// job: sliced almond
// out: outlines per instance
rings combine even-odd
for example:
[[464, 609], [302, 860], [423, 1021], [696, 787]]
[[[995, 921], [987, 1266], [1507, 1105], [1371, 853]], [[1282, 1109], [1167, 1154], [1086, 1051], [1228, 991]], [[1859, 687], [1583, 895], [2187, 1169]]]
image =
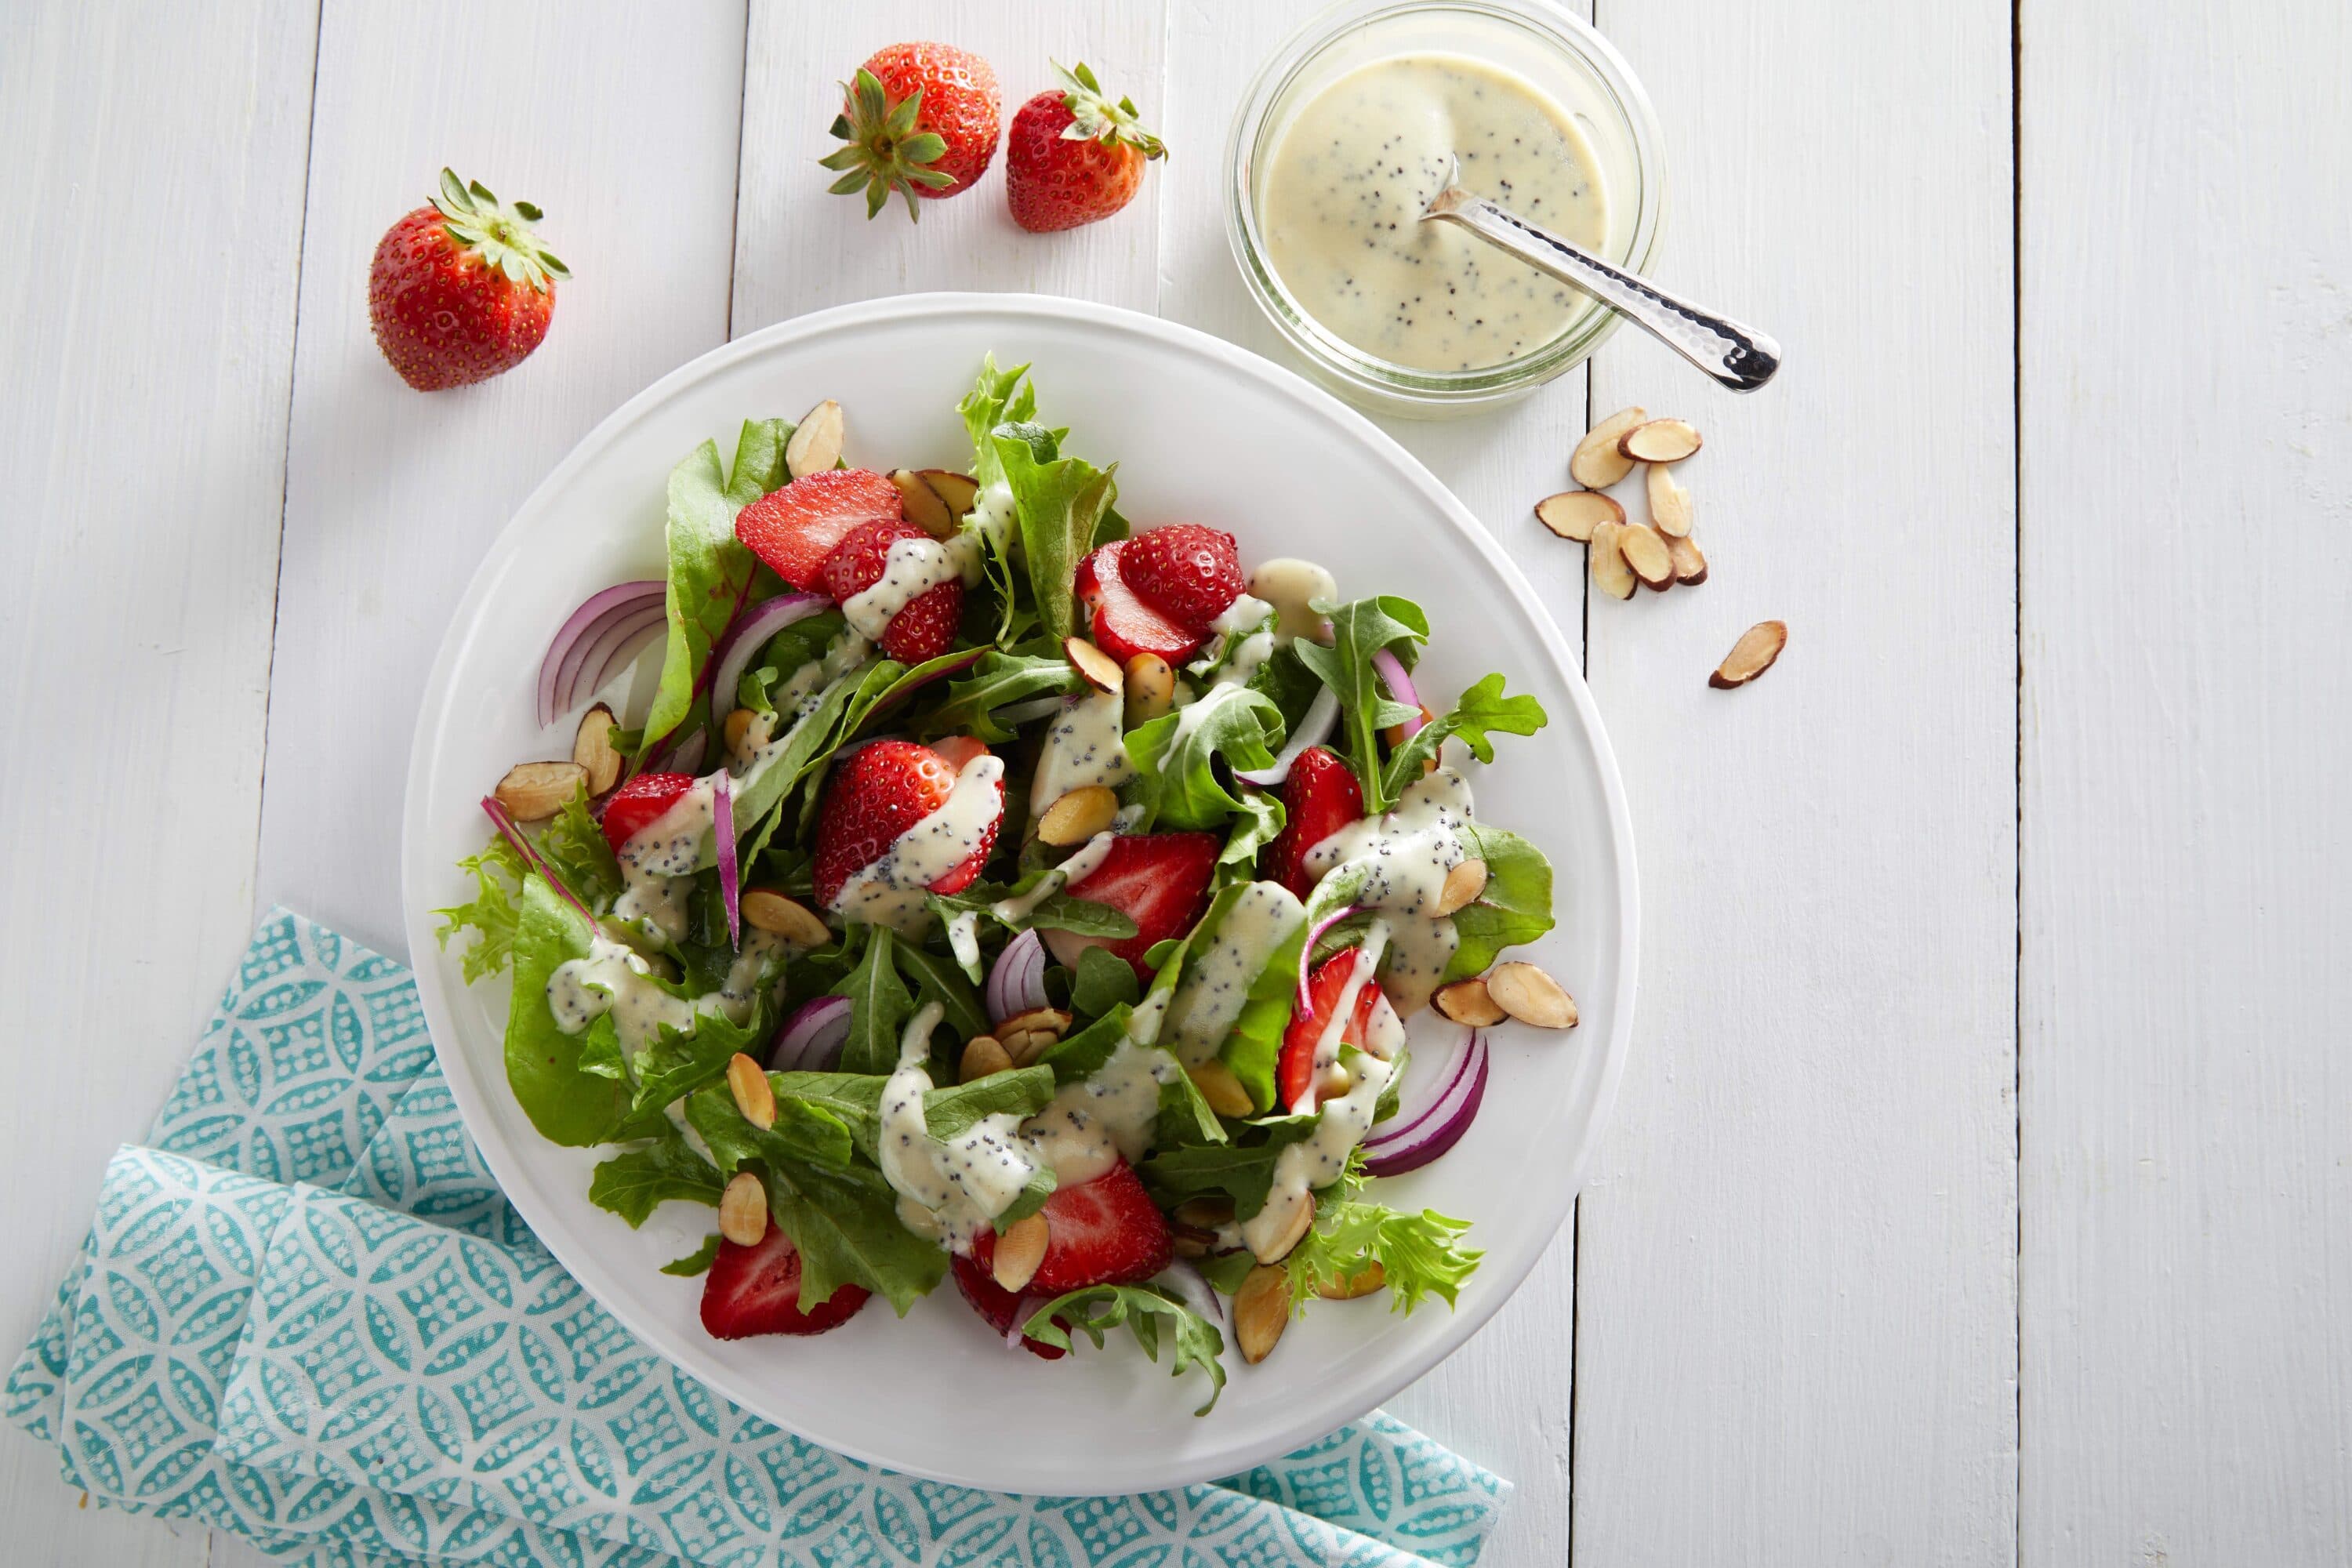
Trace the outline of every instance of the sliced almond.
[[1624, 458], [1656, 464], [1669, 464], [1687, 458], [1700, 449], [1702, 442], [1699, 433], [1688, 422], [1676, 418], [1665, 418], [1641, 424], [1624, 433], [1618, 443], [1618, 451]]
[[945, 502], [920, 472], [901, 468], [893, 470], [887, 476], [901, 495], [903, 511], [908, 521], [935, 539], [945, 540], [955, 531], [957, 523]]
[[1664, 539], [1654, 529], [1643, 524], [1627, 524], [1618, 531], [1616, 540], [1620, 552], [1626, 563], [1643, 584], [1654, 590], [1662, 591], [1672, 585], [1675, 579], [1672, 557]]
[[1547, 529], [1562, 538], [1579, 542], [1590, 542], [1595, 526], [1601, 522], [1623, 523], [1626, 515], [1622, 507], [1614, 498], [1597, 490], [1571, 490], [1548, 497], [1535, 504], [1535, 515]]
[[1209, 1256], [1212, 1248], [1211, 1238], [1178, 1226], [1171, 1226], [1171, 1250], [1175, 1257], [1196, 1259]]
[[1050, 1239], [1049, 1223], [1043, 1213], [1034, 1213], [1010, 1226], [995, 1238], [992, 1272], [999, 1288], [1017, 1295], [1031, 1282], [1043, 1260]]
[[740, 756], [747, 751], [746, 742], [751, 726], [758, 718], [757, 711], [748, 708], [739, 707], [730, 711], [722, 722], [721, 732], [726, 750], [730, 755]]
[[1487, 994], [1495, 1005], [1513, 1019], [1544, 1028], [1564, 1029], [1575, 1026], [1580, 1019], [1574, 1001], [1556, 981], [1533, 964], [1517, 961], [1498, 964], [1485, 977]]
[[1213, 1058], [1187, 1068], [1186, 1072], [1212, 1110], [1221, 1117], [1238, 1120], [1249, 1117], [1255, 1109], [1251, 1098], [1232, 1069], [1221, 1060]]
[[752, 1058], [739, 1051], [729, 1059], [726, 1071], [726, 1079], [739, 1112], [749, 1121], [761, 1129], [772, 1128], [775, 1120], [776, 1107], [772, 1087], [765, 1072]]
[[514, 820], [524, 823], [539, 821], [554, 816], [587, 781], [587, 770], [576, 762], [535, 762], [515, 765], [500, 780], [493, 792], [496, 799]]
[[1707, 562], [1694, 539], [1685, 536], [1667, 538], [1666, 542], [1674, 565], [1676, 582], [1683, 585], [1696, 585], [1705, 582], [1707, 574]]
[[1004, 1039], [1008, 1032], [1046, 1032], [1057, 1037], [1066, 1033], [1074, 1020], [1072, 1013], [1048, 1006], [1029, 1010], [1004, 1019], [997, 1027], [999, 1040]]
[[1589, 568], [1592, 584], [1602, 592], [1622, 600], [1631, 598], [1639, 582], [1622, 553], [1619, 542], [1623, 525], [1604, 522], [1596, 526], [1589, 549]]
[[779, 936], [804, 951], [829, 945], [833, 935], [820, 917], [798, 901], [772, 889], [756, 888], [745, 890], [739, 900], [742, 920], [755, 929]]
[[1174, 1223], [1206, 1231], [1215, 1231], [1234, 1221], [1234, 1206], [1231, 1197], [1221, 1194], [1205, 1194], [1185, 1199], [1171, 1211], [1171, 1217]]
[[1336, 1279], [1317, 1281], [1317, 1295], [1324, 1300], [1343, 1300], [1358, 1299], [1381, 1289], [1385, 1284], [1384, 1266], [1376, 1259], [1353, 1275]]
[[1633, 459], [1618, 450], [1622, 438], [1647, 420], [1646, 411], [1636, 405], [1618, 411], [1591, 428], [1577, 446], [1568, 465], [1572, 478], [1589, 490], [1602, 490], [1622, 479], [1631, 470]]
[[1009, 1052], [996, 1037], [980, 1034], [968, 1042], [961, 1058], [959, 1076], [960, 1082], [970, 1083], [995, 1073], [1011, 1069], [1013, 1064]]
[[769, 1219], [769, 1208], [761, 1179], [750, 1171], [739, 1171], [723, 1189], [719, 1207], [719, 1221], [721, 1237], [739, 1246], [756, 1246], [765, 1238]]
[[842, 455], [845, 437], [845, 416], [838, 403], [827, 398], [811, 409], [797, 425], [785, 448], [785, 465], [790, 477], [795, 479], [835, 468]]
[[610, 732], [615, 721], [610, 708], [601, 703], [593, 706], [583, 715], [575, 732], [572, 761], [583, 767], [590, 795], [601, 795], [614, 787], [617, 782], [624, 760], [610, 742]]
[[1475, 1027], [1490, 1026], [1502, 1022], [1507, 1016], [1492, 998], [1484, 979], [1471, 978], [1440, 987], [1433, 995], [1433, 1004], [1440, 1014], [1452, 1021]]
[[1743, 633], [1709, 679], [1709, 686], [1720, 689], [1732, 689], [1748, 683], [1772, 666], [1787, 642], [1788, 630], [1784, 623], [1775, 619], [1759, 623]]
[[972, 476], [956, 471], [941, 469], [924, 469], [917, 471], [919, 476], [942, 502], [953, 521], [958, 524], [975, 508], [978, 484]]
[[1146, 652], [1137, 654], [1128, 660], [1124, 671], [1126, 697], [1126, 723], [1131, 728], [1166, 714], [1173, 707], [1174, 679], [1172, 668], [1163, 658]]
[[1059, 848], [1082, 844], [1110, 826], [1118, 810], [1118, 797], [1110, 788], [1101, 785], [1089, 785], [1067, 792], [1053, 803], [1039, 820], [1037, 837], [1044, 843]]
[[1670, 539], [1687, 537], [1692, 530], [1693, 510], [1690, 491], [1675, 479], [1669, 468], [1662, 464], [1651, 464], [1646, 470], [1645, 480], [1651, 524], [1663, 535]]
[[1263, 1265], [1249, 1271], [1234, 1297], [1232, 1310], [1236, 1342], [1245, 1362], [1253, 1365], [1263, 1362], [1281, 1338], [1290, 1318], [1291, 1289], [1288, 1269]]
[[1090, 642], [1075, 636], [1065, 639], [1065, 652], [1070, 662], [1093, 688], [1103, 693], [1115, 693], [1123, 690], [1124, 672], [1118, 662]]
[[1488, 872], [1486, 863], [1481, 858], [1468, 858], [1450, 868], [1442, 886], [1437, 902], [1428, 912], [1435, 916], [1449, 916], [1465, 908], [1478, 898], [1486, 887]]
[[1297, 1204], [1283, 1231], [1269, 1238], [1264, 1247], [1253, 1250], [1260, 1264], [1269, 1265], [1280, 1262], [1297, 1246], [1311, 1226], [1315, 1216], [1315, 1205], [1311, 1197]]

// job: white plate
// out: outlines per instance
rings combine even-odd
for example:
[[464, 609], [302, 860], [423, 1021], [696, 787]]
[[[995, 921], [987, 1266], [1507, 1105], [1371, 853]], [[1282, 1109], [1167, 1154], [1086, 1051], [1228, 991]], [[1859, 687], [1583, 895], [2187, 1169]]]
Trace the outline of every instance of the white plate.
[[[409, 772], [403, 856], [406, 931], [434, 1041], [466, 1122], [507, 1194], [541, 1240], [599, 1300], [653, 1347], [746, 1408], [824, 1446], [902, 1472], [1017, 1493], [1117, 1493], [1215, 1479], [1307, 1443], [1370, 1410], [1463, 1343], [1521, 1282], [1565, 1215], [1626, 1051], [1634, 984], [1635, 887], [1630, 825], [1612, 755], [1570, 654], [1519, 574], [1459, 502], [1391, 439], [1322, 391], [1222, 341], [1128, 311], [1037, 297], [932, 294], [840, 308], [782, 323], [714, 351], [650, 386], [589, 435], [521, 507], [473, 580], [432, 670]], [[1034, 363], [1042, 418], [1070, 426], [1069, 451], [1119, 466], [1119, 508], [1138, 525], [1202, 521], [1237, 533], [1245, 563], [1286, 553], [1324, 561], [1348, 595], [1403, 593], [1426, 607], [1434, 630], [1422, 678], [1436, 702], [1493, 668], [1541, 699], [1552, 721], [1536, 739], [1501, 738], [1499, 766], [1474, 773], [1480, 816], [1533, 837], [1556, 867], [1558, 929], [1530, 953], [1577, 996], [1583, 1023], [1565, 1037], [1510, 1026], [1493, 1032], [1495, 1059], [1483, 1112], [1457, 1149], [1422, 1172], [1381, 1185], [1388, 1202], [1468, 1217], [1486, 1258], [1453, 1313], [1437, 1302], [1399, 1316], [1381, 1299], [1316, 1306], [1257, 1368], [1228, 1348], [1229, 1386], [1210, 1417], [1192, 1417], [1205, 1385], [1147, 1363], [1126, 1335], [1051, 1364], [1001, 1344], [947, 1282], [900, 1321], [880, 1301], [823, 1338], [713, 1342], [698, 1324], [698, 1281], [657, 1273], [712, 1228], [706, 1210], [670, 1204], [636, 1232], [586, 1200], [595, 1153], [542, 1141], [511, 1100], [501, 1065], [505, 983], [469, 987], [436, 942], [433, 910], [466, 897], [455, 862], [485, 841], [478, 800], [513, 762], [569, 753], [569, 718], [544, 733], [534, 721], [534, 676], [550, 637], [579, 601], [613, 582], [660, 574], [664, 480], [677, 460], [709, 437], [728, 453], [746, 416], [793, 416], [828, 395], [847, 409], [850, 460], [871, 466], [969, 466], [956, 405], [989, 350], [1003, 363]]]

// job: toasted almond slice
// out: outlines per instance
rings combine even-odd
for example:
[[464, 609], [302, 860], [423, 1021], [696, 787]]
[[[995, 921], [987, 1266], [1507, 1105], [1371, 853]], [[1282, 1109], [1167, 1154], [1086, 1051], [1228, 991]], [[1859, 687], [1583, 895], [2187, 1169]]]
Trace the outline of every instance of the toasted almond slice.
[[583, 768], [590, 795], [603, 795], [616, 784], [624, 761], [610, 742], [610, 732], [615, 721], [610, 708], [601, 703], [593, 706], [583, 717], [575, 733], [572, 761]]
[[1110, 826], [1119, 808], [1117, 795], [1106, 785], [1089, 785], [1067, 792], [1053, 803], [1039, 820], [1037, 837], [1043, 843], [1058, 847], [1080, 845]]
[[1651, 524], [1668, 539], [1687, 537], [1691, 531], [1693, 517], [1693, 505], [1688, 489], [1677, 482], [1669, 467], [1663, 464], [1651, 464], [1646, 468], [1645, 481]]
[[1788, 631], [1785, 623], [1775, 619], [1758, 623], [1744, 632], [1709, 679], [1709, 685], [1719, 689], [1732, 689], [1748, 683], [1772, 666], [1787, 643]]
[[959, 1082], [970, 1083], [995, 1073], [1010, 1069], [1013, 1066], [1009, 1053], [997, 1037], [983, 1034], [973, 1037], [967, 1043], [960, 1061]]
[[992, 1260], [992, 1274], [999, 1288], [1017, 1295], [1031, 1282], [1042, 1262], [1050, 1238], [1049, 1222], [1042, 1212], [1032, 1214], [1014, 1223], [996, 1237]]
[[1589, 490], [1601, 490], [1620, 481], [1632, 470], [1633, 459], [1618, 450], [1621, 438], [1647, 420], [1646, 411], [1636, 405], [1618, 411], [1591, 428], [1577, 446], [1568, 465], [1572, 478]]
[[829, 945], [833, 935], [821, 918], [799, 901], [772, 889], [755, 888], [743, 891], [739, 903], [743, 921], [754, 928], [782, 937], [801, 949], [811, 950]]
[[1058, 1037], [1046, 1033], [1007, 1029], [999, 1025], [997, 1037], [1013, 1068], [1024, 1068], [1032, 1064]]
[[1450, 868], [1443, 884], [1437, 902], [1428, 912], [1434, 916], [1450, 916], [1476, 900], [1485, 889], [1489, 871], [1482, 858], [1468, 858]]
[[1664, 539], [1653, 529], [1643, 524], [1627, 524], [1617, 531], [1617, 543], [1623, 560], [1643, 584], [1656, 591], [1664, 591], [1675, 582], [1672, 558]]
[[1124, 672], [1119, 663], [1093, 644], [1080, 637], [1072, 637], [1065, 639], [1065, 652], [1069, 661], [1096, 690], [1106, 693], [1120, 692], [1124, 685]]
[[1701, 436], [1688, 422], [1676, 418], [1665, 418], [1644, 423], [1626, 431], [1617, 444], [1620, 454], [1625, 458], [1656, 464], [1669, 464], [1687, 458], [1701, 448]]
[[1352, 1276], [1335, 1279], [1318, 1280], [1316, 1289], [1318, 1296], [1324, 1300], [1341, 1300], [1359, 1299], [1382, 1289], [1385, 1283], [1384, 1266], [1376, 1259]]
[[1174, 1223], [1213, 1232], [1234, 1219], [1234, 1204], [1230, 1196], [1223, 1194], [1203, 1194], [1186, 1199], [1171, 1211], [1171, 1218]]
[[1231, 1068], [1220, 1059], [1212, 1059], [1186, 1068], [1186, 1072], [1212, 1110], [1219, 1116], [1230, 1119], [1245, 1119], [1253, 1113], [1254, 1106], [1249, 1095]]
[[515, 765], [502, 777], [493, 792], [496, 799], [514, 820], [524, 823], [540, 821], [556, 815], [587, 780], [587, 770], [576, 762], [534, 762]]
[[1589, 565], [1591, 581], [1601, 591], [1622, 600], [1631, 598], [1637, 585], [1637, 578], [1622, 553], [1619, 542], [1624, 525], [1603, 522], [1596, 526], [1589, 549]]
[[1598, 490], [1571, 490], [1548, 497], [1535, 504], [1535, 515], [1545, 527], [1561, 538], [1580, 542], [1589, 542], [1598, 522], [1623, 523], [1626, 515], [1622, 505], [1613, 498]]
[[1006, 1018], [997, 1027], [999, 1040], [1004, 1040], [1008, 1032], [1031, 1031], [1044, 1031], [1058, 1038], [1073, 1023], [1073, 1015], [1066, 1011], [1047, 1006], [1030, 1010]]
[[1490, 1026], [1502, 1021], [1507, 1016], [1492, 998], [1484, 979], [1470, 978], [1440, 987], [1433, 995], [1433, 1004], [1440, 1014], [1452, 1021], [1475, 1027]]
[[954, 533], [958, 523], [944, 500], [922, 474], [917, 471], [901, 468], [893, 470], [887, 476], [901, 495], [903, 510], [907, 520], [935, 539], [945, 540]]
[[746, 750], [745, 742], [752, 724], [758, 718], [757, 712], [748, 708], [739, 707], [730, 711], [722, 722], [721, 731], [722, 740], [729, 754], [740, 757]]
[[1260, 1264], [1277, 1264], [1295, 1248], [1311, 1227], [1315, 1215], [1315, 1207], [1311, 1195], [1307, 1200], [1298, 1203], [1284, 1230], [1271, 1238], [1264, 1247], [1253, 1250]]
[[776, 1113], [776, 1106], [771, 1084], [760, 1064], [748, 1055], [739, 1052], [730, 1058], [726, 1070], [726, 1079], [739, 1112], [749, 1121], [761, 1129], [772, 1128]]
[[955, 523], [960, 524], [976, 505], [978, 483], [972, 476], [957, 471], [931, 468], [918, 471], [919, 475], [941, 501]]
[[756, 1246], [764, 1239], [769, 1223], [769, 1208], [761, 1178], [751, 1171], [740, 1171], [730, 1179], [723, 1190], [719, 1207], [719, 1232], [728, 1240], [739, 1246]]
[[1163, 658], [1145, 651], [1130, 658], [1125, 666], [1126, 721], [1129, 729], [1166, 714], [1173, 707], [1174, 679], [1172, 669]]
[[845, 416], [839, 403], [827, 399], [817, 404], [798, 424], [785, 448], [785, 466], [792, 479], [800, 479], [811, 473], [835, 468], [842, 454], [845, 437]]
[[1683, 585], [1696, 585], [1705, 582], [1707, 574], [1707, 562], [1694, 539], [1685, 536], [1667, 538], [1666, 542], [1675, 569], [1676, 582]]
[[1232, 1309], [1236, 1342], [1245, 1362], [1253, 1365], [1263, 1362], [1281, 1338], [1291, 1315], [1291, 1288], [1288, 1269], [1263, 1265], [1249, 1271], [1234, 1295]]
[[1532, 964], [1515, 961], [1496, 965], [1486, 977], [1486, 991], [1493, 1003], [1513, 1019], [1540, 1027], [1564, 1029], [1575, 1026], [1580, 1019], [1573, 999], [1551, 977]]

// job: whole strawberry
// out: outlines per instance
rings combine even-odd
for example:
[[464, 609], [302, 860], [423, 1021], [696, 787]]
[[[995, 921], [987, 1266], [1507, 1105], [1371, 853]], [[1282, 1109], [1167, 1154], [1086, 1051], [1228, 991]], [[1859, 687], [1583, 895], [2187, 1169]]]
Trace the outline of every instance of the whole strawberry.
[[530, 202], [501, 203], [480, 183], [465, 184], [446, 167], [433, 202], [402, 217], [381, 238], [371, 266], [369, 300], [373, 334], [385, 359], [410, 386], [427, 391], [470, 384], [499, 374], [530, 356], [546, 334], [554, 303], [554, 279], [571, 277], [566, 267], [541, 244], [531, 226], [544, 215]]
[[1012, 216], [1023, 228], [1037, 233], [1076, 227], [1108, 217], [1128, 205], [1139, 186], [1146, 161], [1165, 156], [1164, 144], [1139, 123], [1131, 100], [1110, 100], [1085, 63], [1072, 71], [1054, 64], [1063, 89], [1038, 93], [1024, 104], [1013, 118], [1007, 153], [1007, 195]]
[[841, 175], [829, 189], [835, 194], [865, 193], [869, 220], [879, 213], [894, 190], [904, 195], [910, 217], [919, 218], [915, 198], [943, 199], [970, 187], [985, 172], [995, 153], [1001, 134], [1001, 104], [997, 78], [987, 61], [969, 52], [940, 44], [918, 42], [888, 46], [873, 55], [845, 87], [845, 105], [830, 133], [848, 143], [819, 162]]

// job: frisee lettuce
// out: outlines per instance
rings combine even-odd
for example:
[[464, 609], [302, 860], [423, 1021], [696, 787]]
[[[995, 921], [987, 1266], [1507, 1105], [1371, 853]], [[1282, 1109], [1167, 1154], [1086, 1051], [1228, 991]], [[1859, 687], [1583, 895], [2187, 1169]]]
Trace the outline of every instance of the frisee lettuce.
[[1416, 1214], [1394, 1210], [1361, 1198], [1365, 1178], [1358, 1152], [1339, 1179], [1318, 1199], [1315, 1223], [1284, 1262], [1290, 1274], [1293, 1310], [1299, 1310], [1325, 1287], [1334, 1288], [1379, 1265], [1394, 1310], [1409, 1313], [1425, 1298], [1435, 1295], [1454, 1307], [1460, 1287], [1475, 1269], [1484, 1253], [1458, 1246], [1470, 1223], [1425, 1209]]
[[1196, 1366], [1207, 1374], [1213, 1387], [1208, 1400], [1195, 1410], [1196, 1416], [1206, 1416], [1217, 1403], [1227, 1378], [1220, 1359], [1224, 1342], [1219, 1329], [1185, 1304], [1147, 1285], [1100, 1285], [1069, 1292], [1052, 1300], [1034, 1312], [1021, 1331], [1025, 1337], [1066, 1350], [1073, 1348], [1071, 1331], [1086, 1333], [1098, 1349], [1107, 1331], [1126, 1324], [1149, 1358], [1157, 1363], [1163, 1324], [1169, 1342], [1171, 1375], [1179, 1376]]
[[1388, 799], [1398, 798], [1409, 783], [1421, 776], [1425, 763], [1438, 758], [1447, 738], [1459, 738], [1481, 763], [1492, 763], [1494, 755], [1489, 731], [1526, 736], [1534, 734], [1545, 725], [1548, 717], [1539, 702], [1531, 695], [1504, 696], [1505, 678], [1499, 672], [1488, 674], [1465, 691], [1453, 709], [1427, 724], [1393, 751], [1383, 774], [1383, 788]]

